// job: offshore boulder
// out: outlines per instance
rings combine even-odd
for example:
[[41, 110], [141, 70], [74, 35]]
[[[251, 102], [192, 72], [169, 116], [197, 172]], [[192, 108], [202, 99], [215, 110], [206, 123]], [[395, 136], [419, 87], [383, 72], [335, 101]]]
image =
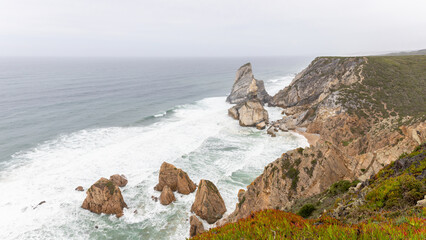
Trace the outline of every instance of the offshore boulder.
[[268, 112], [264, 109], [262, 101], [258, 97], [258, 92], [259, 88], [256, 84], [256, 82], [254, 78], [247, 90], [248, 91], [246, 94], [247, 98], [245, 101], [234, 106], [228, 110], [228, 114], [235, 119], [238, 119], [241, 126], [247, 126], [256, 127], [259, 129], [264, 129], [269, 120]]
[[126, 186], [128, 182], [127, 178], [123, 175], [116, 174], [111, 176], [110, 177], [110, 181], [111, 181], [115, 184], [120, 187], [122, 187]]
[[230, 95], [226, 98], [227, 103], [236, 104], [242, 103], [248, 99], [247, 92], [253, 80], [258, 88], [257, 94], [257, 98], [263, 103], [267, 103], [272, 97], [266, 92], [263, 81], [255, 79], [252, 71], [252, 67], [250, 63], [247, 63], [239, 68], [236, 74], [236, 78], [234, 83]]
[[163, 205], [168, 205], [176, 200], [175, 196], [174, 196], [173, 192], [168, 185], [164, 186], [159, 199], [160, 199], [160, 203]]
[[205, 230], [203, 224], [197, 217], [193, 215], [193, 216], [190, 217], [190, 237], [193, 237], [204, 232], [205, 232]]
[[111, 181], [105, 178], [101, 178], [86, 191], [87, 195], [81, 207], [95, 213], [116, 214], [117, 218], [123, 216], [123, 208], [127, 208], [127, 205], [124, 201], [120, 190], [118, 186]]
[[159, 183], [153, 188], [158, 191], [163, 191], [164, 186], [168, 186], [172, 191], [176, 191], [182, 194], [188, 195], [196, 190], [196, 186], [186, 173], [181, 169], [176, 168], [175, 166], [164, 161], [160, 168], [159, 179]]
[[196, 193], [195, 200], [191, 208], [191, 212], [193, 212], [201, 218], [205, 220], [210, 224], [215, 223], [218, 219], [222, 218], [223, 215], [226, 211], [226, 207], [224, 201], [219, 192], [217, 188], [211, 181], [202, 179], [199, 184], [198, 189]]

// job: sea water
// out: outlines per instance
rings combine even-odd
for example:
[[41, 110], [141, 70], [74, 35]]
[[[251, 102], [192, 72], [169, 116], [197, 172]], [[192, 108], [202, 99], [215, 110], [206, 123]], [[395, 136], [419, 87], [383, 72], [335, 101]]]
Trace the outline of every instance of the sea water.
[[[0, 60], [0, 239], [184, 239], [189, 236], [189, 225], [190, 209], [195, 197], [195, 193], [188, 195], [175, 194], [177, 201], [168, 206], [164, 206], [152, 200], [150, 196], [160, 196], [153, 188], [158, 182], [159, 169], [164, 160], [187, 172], [191, 179], [197, 184], [202, 179], [208, 179], [218, 187], [227, 207], [226, 216], [236, 208], [238, 190], [247, 186], [261, 173], [266, 165], [288, 150], [307, 145], [306, 139], [294, 133], [283, 133], [272, 139], [264, 130], [239, 126], [238, 122], [227, 116], [227, 111], [232, 105], [224, 101], [234, 82], [236, 69], [251, 60], [255, 78], [264, 80], [267, 91], [272, 95], [290, 83], [294, 76], [308, 64], [310, 57], [283, 57], [279, 58], [201, 58], [197, 59], [77, 58], [4, 58]], [[73, 190], [80, 185], [87, 189], [101, 177], [108, 177], [116, 173], [125, 175], [129, 181], [127, 186], [121, 189], [125, 201], [129, 208], [124, 210], [124, 216], [118, 219], [114, 216], [94, 214], [80, 207], [87, 193]], [[271, 120], [282, 118], [280, 109], [267, 107]]]

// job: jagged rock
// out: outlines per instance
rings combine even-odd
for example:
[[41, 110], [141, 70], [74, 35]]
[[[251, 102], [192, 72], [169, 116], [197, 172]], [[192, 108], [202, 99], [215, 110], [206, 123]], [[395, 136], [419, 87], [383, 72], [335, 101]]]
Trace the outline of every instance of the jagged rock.
[[81, 186], [79, 186], [74, 190], [79, 191], [84, 191], [84, 188]]
[[160, 203], [163, 205], [168, 205], [176, 200], [176, 199], [172, 191], [168, 185], [164, 186], [160, 196]]
[[256, 123], [256, 128], [260, 130], [267, 128], [266, 127], [266, 123], [263, 121], [261, 122], [257, 124]]
[[190, 217], [190, 237], [193, 237], [204, 232], [204, 227], [202, 223], [197, 217], [193, 215], [193, 216]]
[[198, 189], [196, 193], [195, 200], [191, 208], [191, 212], [193, 212], [200, 217], [205, 220], [210, 224], [214, 223], [223, 216], [226, 211], [226, 207], [224, 201], [221, 196], [218, 190], [214, 184], [208, 180], [202, 179], [199, 184]]
[[261, 102], [257, 99], [247, 100], [238, 110], [239, 116], [239, 124], [242, 126], [255, 126], [259, 123], [263, 122], [267, 122], [269, 121], [268, 114], [267, 110], [264, 109]]
[[128, 182], [127, 178], [123, 175], [116, 174], [111, 176], [110, 177], [110, 181], [111, 181], [115, 184], [120, 187], [122, 187], [126, 186]]
[[236, 74], [236, 78], [230, 95], [227, 97], [226, 101], [233, 104], [238, 104], [243, 102], [247, 100], [247, 96], [250, 85], [254, 80], [257, 88], [257, 96], [259, 100], [263, 103], [267, 103], [271, 97], [269, 95], [266, 91], [264, 85], [263, 81], [255, 79], [252, 72], [252, 68], [250, 63], [247, 63], [239, 68]]
[[82, 208], [89, 210], [92, 212], [97, 213], [116, 214], [117, 217], [121, 217], [123, 214], [123, 208], [127, 208], [127, 206], [123, 199], [121, 192], [118, 186], [111, 181], [105, 178], [101, 178], [87, 190], [86, 194], [87, 194], [86, 198], [82, 204]]
[[271, 137], [276, 137], [276, 135], [275, 130], [273, 126], [269, 127], [267, 130], [267, 134], [271, 135]]
[[172, 191], [178, 191], [178, 192], [186, 195], [195, 191], [196, 186], [188, 176], [187, 173], [182, 170], [177, 168], [173, 165], [165, 162], [163, 162], [160, 169], [159, 178], [159, 182], [154, 189], [158, 191], [162, 191], [164, 186], [169, 186]]
[[228, 110], [228, 115], [235, 119], [236, 120], [240, 119], [239, 118], [238, 110], [237, 106], [234, 106], [229, 109]]

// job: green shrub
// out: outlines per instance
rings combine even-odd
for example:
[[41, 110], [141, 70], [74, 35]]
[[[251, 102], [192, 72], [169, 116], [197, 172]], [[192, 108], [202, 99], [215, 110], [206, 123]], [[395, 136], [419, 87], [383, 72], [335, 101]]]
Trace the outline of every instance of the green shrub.
[[301, 207], [297, 214], [303, 217], [303, 218], [307, 218], [311, 216], [312, 214], [316, 209], [316, 207], [314, 205], [310, 204], [305, 204], [305, 205]]

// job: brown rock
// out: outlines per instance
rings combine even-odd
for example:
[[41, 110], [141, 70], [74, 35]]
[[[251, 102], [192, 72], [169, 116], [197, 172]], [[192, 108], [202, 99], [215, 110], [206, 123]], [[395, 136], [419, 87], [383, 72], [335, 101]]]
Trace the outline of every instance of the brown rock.
[[174, 195], [172, 191], [169, 186], [167, 186], [167, 185], [163, 187], [163, 191], [161, 192], [160, 199], [160, 203], [163, 205], [168, 205], [176, 200]]
[[256, 125], [256, 128], [260, 130], [265, 129], [266, 125], [267, 124], [263, 121], [259, 123]]
[[202, 223], [197, 217], [193, 215], [193, 216], [190, 217], [190, 237], [193, 237], [204, 232], [204, 227]]
[[180, 193], [184, 194], [188, 194], [194, 192], [196, 188], [196, 186], [188, 176], [187, 173], [182, 170], [177, 168], [173, 165], [165, 162], [162, 163], [160, 170], [159, 178], [159, 182], [154, 189], [158, 191], [162, 191], [165, 185], [169, 186], [172, 191], [176, 191], [176, 190]]
[[86, 198], [82, 204], [82, 208], [89, 210], [92, 212], [97, 213], [116, 214], [117, 217], [121, 217], [123, 214], [123, 208], [128, 207], [124, 201], [120, 191], [119, 187], [109, 180], [105, 178], [101, 178], [87, 190], [86, 194], [87, 194]]
[[238, 192], [238, 196], [237, 194], [238, 198], [238, 201], [241, 202], [242, 200], [243, 194], [244, 196], [245, 190], [244, 189], [240, 189]]
[[74, 190], [79, 191], [84, 191], [84, 188], [81, 186], [79, 186]]
[[258, 123], [263, 122], [268, 122], [269, 119], [267, 110], [265, 110], [262, 104], [258, 99], [254, 98], [245, 102], [238, 110], [239, 116], [239, 124], [242, 126], [256, 126]]
[[218, 190], [214, 184], [208, 180], [201, 179], [198, 189], [196, 193], [195, 200], [191, 208], [191, 212], [193, 212], [206, 221], [210, 224], [214, 223], [223, 216], [226, 211], [226, 207], [224, 201], [221, 196]]
[[116, 174], [111, 176], [110, 177], [110, 181], [111, 181], [116, 185], [120, 187], [122, 187], [126, 186], [128, 182], [127, 178], [123, 175]]
[[229, 109], [228, 110], [228, 115], [232, 117], [233, 119], [238, 120], [239, 118], [238, 110], [237, 106], [234, 106]]

